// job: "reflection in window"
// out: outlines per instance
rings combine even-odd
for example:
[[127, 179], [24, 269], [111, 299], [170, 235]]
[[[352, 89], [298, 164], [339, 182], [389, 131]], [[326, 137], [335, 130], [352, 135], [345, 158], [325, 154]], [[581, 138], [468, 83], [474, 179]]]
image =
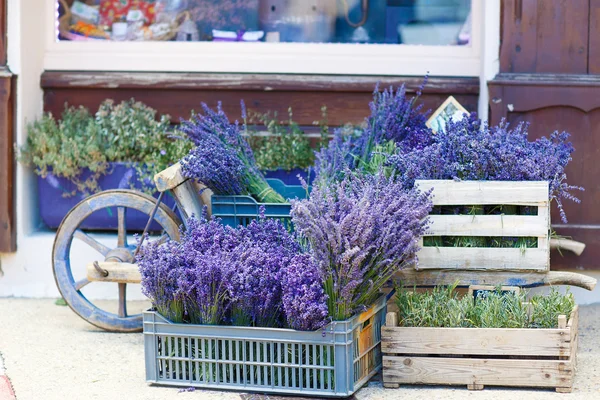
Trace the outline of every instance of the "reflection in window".
[[93, 41], [209, 41], [363, 43], [408, 44], [419, 45], [465, 45], [470, 42], [471, 24], [471, 0], [58, 0], [58, 24], [60, 40]]

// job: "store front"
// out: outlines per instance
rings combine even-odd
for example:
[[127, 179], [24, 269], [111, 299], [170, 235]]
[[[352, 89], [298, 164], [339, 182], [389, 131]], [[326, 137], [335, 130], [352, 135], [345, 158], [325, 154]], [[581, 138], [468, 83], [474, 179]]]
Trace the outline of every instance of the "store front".
[[[27, 134], [26, 125], [44, 111], [59, 115], [66, 104], [85, 106], [93, 110], [105, 99], [126, 100], [132, 97], [170, 116], [175, 123], [205, 102], [212, 106], [221, 100], [228, 115], [239, 119], [239, 101], [243, 98], [251, 111], [284, 113], [291, 106], [298, 124], [309, 127], [320, 115], [322, 106], [327, 106], [329, 125], [361, 122], [367, 114], [372, 91], [377, 83], [383, 86], [406, 84], [409, 91], [416, 91], [426, 73], [431, 77], [422, 97], [425, 108], [435, 109], [451, 94], [469, 111], [477, 111], [482, 118], [497, 122], [506, 109], [496, 111], [498, 100], [489, 100], [488, 83], [500, 72], [520, 72], [501, 70], [500, 44], [501, 20], [501, 2], [497, 0], [351, 0], [309, 1], [245, 0], [93, 1], [81, 2], [48, 0], [37, 14], [26, 11], [39, 5], [35, 0], [8, 0], [8, 65], [17, 78], [15, 142], [22, 144]], [[17, 166], [15, 185], [16, 210], [6, 210], [17, 218], [10, 235], [16, 239], [16, 247], [3, 247], [2, 262], [4, 276], [0, 281], [0, 295], [33, 296], [57, 296], [51, 269], [51, 256], [54, 233], [40, 223], [35, 178], [30, 170]], [[521, 2], [502, 2], [506, 11]], [[95, 295], [102, 297], [115, 295], [98, 291]], [[500, 98], [492, 81], [493, 96]], [[578, 266], [576, 259], [567, 268]]]

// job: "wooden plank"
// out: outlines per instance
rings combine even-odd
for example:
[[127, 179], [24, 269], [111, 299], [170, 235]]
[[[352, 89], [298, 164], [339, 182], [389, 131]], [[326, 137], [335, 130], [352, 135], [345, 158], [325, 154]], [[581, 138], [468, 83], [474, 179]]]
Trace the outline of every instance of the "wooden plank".
[[596, 33], [588, 16], [589, 0], [574, 0], [570, 1], [556, 0], [531, 1], [527, 0], [502, 0], [502, 25], [500, 59], [500, 71], [505, 72], [558, 73], [587, 73], [588, 57], [588, 27], [590, 38]]
[[[422, 77], [390, 76], [354, 76], [279, 74], [186, 73], [174, 72], [94, 72], [72, 71], [45, 71], [41, 78], [41, 87], [46, 90], [67, 89], [163, 89], [167, 88], [194, 91], [203, 90], [280, 92], [284, 91], [313, 92], [366, 92], [371, 94], [378, 83], [381, 88], [406, 84], [408, 93], [414, 93], [422, 83]], [[479, 95], [479, 78], [463, 78], [429, 77], [425, 92], [450, 95], [454, 93]]]
[[198, 218], [202, 215], [205, 205], [207, 208], [208, 217], [211, 215], [211, 208], [210, 197], [213, 193], [201, 185], [191, 180], [187, 180], [171, 190], [171, 192], [179, 208], [184, 220], [184, 224], [187, 224], [187, 220], [193, 216]]
[[[0, 68], [0, 253], [16, 252], [16, 205], [14, 201], [15, 180], [14, 163], [14, 127], [13, 123], [14, 113], [14, 90], [16, 79], [12, 76], [7, 68]], [[0, 46], [4, 46], [5, 42], [0, 42]], [[6, 9], [0, 9], [0, 17], [1, 13]], [[0, 37], [4, 37], [1, 33]]]
[[548, 182], [533, 181], [529, 182], [497, 181], [462, 181], [440, 180], [418, 180], [414, 183], [423, 191], [433, 189], [433, 205], [524, 205], [539, 206], [547, 205], [549, 198], [549, 191]]
[[484, 389], [484, 385], [478, 384], [468, 384], [467, 387], [468, 390], [482, 390]]
[[425, 236], [482, 236], [511, 237], [515, 236], [520, 237], [532, 237], [547, 236], [549, 232], [549, 223], [548, 216], [497, 215], [430, 215], [430, 219], [431, 223]]
[[434, 355], [471, 355], [506, 356], [510, 355], [567, 357], [571, 355], [570, 330], [566, 328], [560, 329], [537, 329], [463, 328], [393, 327], [383, 326], [382, 331], [382, 352], [389, 355], [395, 354], [413, 355], [417, 354]]
[[600, 0], [590, 0], [589, 15], [589, 38], [588, 36], [589, 43], [588, 66], [588, 74], [600, 74]]
[[[277, 113], [286, 117], [289, 107], [293, 107], [294, 121], [303, 126], [312, 126], [315, 121], [320, 119], [322, 106], [327, 106], [327, 119], [330, 126], [339, 126], [348, 123], [362, 123], [369, 112], [369, 106], [376, 83], [380, 83], [381, 87], [398, 86], [405, 82], [410, 97], [423, 81], [421, 77], [331, 76], [315, 75], [271, 74], [162, 73], [134, 72], [96, 72], [56, 71], [42, 73], [41, 84], [44, 91], [44, 111], [60, 115], [64, 109], [64, 104], [89, 107], [93, 113], [104, 99], [111, 98], [118, 102], [132, 98], [147, 104], [162, 114], [169, 114], [174, 124], [180, 123], [181, 118], [189, 119], [191, 110], [198, 110], [203, 101], [213, 107], [221, 100], [224, 110], [232, 121], [241, 118], [240, 100], [244, 98], [249, 111]], [[476, 111], [478, 106], [479, 80], [475, 78], [432, 78], [418, 102], [425, 110], [436, 109], [451, 94], [470, 111]]]
[[141, 283], [141, 275], [137, 264], [114, 262], [98, 262], [99, 266], [104, 270], [108, 271], [108, 276], [104, 276], [94, 267], [93, 263], [87, 264], [87, 279], [90, 281], [111, 282], [126, 283]]
[[562, 251], [565, 250], [570, 251], [578, 256], [582, 254], [585, 249], [586, 245], [585, 243], [580, 242], [568, 239], [560, 238], [550, 239], [550, 249], [557, 249]]
[[465, 385], [469, 384], [507, 386], [534, 387], [571, 387], [573, 382], [572, 369], [569, 362], [557, 360], [485, 359], [418, 357], [383, 356], [383, 380], [388, 383], [409, 384], [426, 384]]
[[513, 271], [443, 270], [429, 270], [417, 271], [411, 267], [400, 271], [393, 276], [396, 283], [401, 283], [406, 286], [429, 287], [444, 285], [451, 285], [457, 282], [459, 287], [467, 287], [471, 285], [491, 285], [493, 286], [502, 285], [526, 287], [536, 287], [548, 285], [568, 285], [580, 287], [590, 291], [594, 289], [597, 283], [596, 279], [589, 276], [573, 272], [559, 271], [551, 271], [546, 273], [534, 272]]
[[184, 177], [182, 173], [182, 169], [181, 165], [178, 161], [177, 163], [160, 172], [154, 176], [154, 180], [156, 187], [159, 192], [163, 192], [174, 188], [185, 182], [188, 178]]
[[578, 331], [578, 318], [579, 312], [578, 305], [576, 305], [573, 310], [570, 317], [568, 324], [570, 330], [571, 338], [570, 336], [571, 352], [571, 359], [574, 369], [577, 365], [578, 338], [579, 338]]
[[528, 270], [535, 271], [547, 271], [549, 268], [549, 249], [528, 248], [524, 250], [517, 248], [479, 248], [457, 247], [423, 247], [418, 253], [418, 263], [414, 268], [419, 271], [431, 269], [458, 270], [465, 269], [470, 271], [475, 270], [499, 270], [524, 271]]
[[398, 323], [398, 316], [397, 312], [388, 312], [386, 315], [386, 321], [385, 325], [388, 327], [397, 327]]

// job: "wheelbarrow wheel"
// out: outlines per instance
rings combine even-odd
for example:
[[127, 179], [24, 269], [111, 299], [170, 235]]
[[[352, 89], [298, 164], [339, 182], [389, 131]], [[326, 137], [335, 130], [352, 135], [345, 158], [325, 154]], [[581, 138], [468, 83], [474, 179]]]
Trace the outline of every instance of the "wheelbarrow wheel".
[[[155, 207], [157, 200], [146, 194], [132, 190], [105, 190], [81, 201], [65, 216], [56, 234], [53, 250], [53, 271], [57, 286], [62, 296], [71, 309], [86, 321], [105, 330], [119, 332], [136, 332], [142, 329], [142, 314], [127, 315], [126, 283], [118, 283], [118, 308], [116, 313], [105, 310], [109, 307], [102, 301], [91, 302], [84, 293], [99, 283], [111, 285], [116, 283], [95, 282], [90, 280], [86, 272], [87, 265], [74, 265], [71, 261], [74, 239], [77, 239], [77, 253], [80, 257], [84, 254], [90, 254], [89, 248], [96, 250], [95, 258], [88, 261], [105, 261], [133, 263], [136, 243], [127, 239], [132, 232], [127, 230], [127, 210], [136, 210], [150, 216]], [[117, 239], [112, 235], [84, 232], [81, 228], [83, 222], [93, 213], [104, 210], [110, 215], [117, 215]], [[164, 241], [168, 238], [179, 241], [179, 229], [181, 222], [177, 215], [166, 205], [160, 204], [153, 219], [162, 228], [161, 235], [156, 240]], [[88, 251], [82, 252], [83, 246], [88, 246]]]

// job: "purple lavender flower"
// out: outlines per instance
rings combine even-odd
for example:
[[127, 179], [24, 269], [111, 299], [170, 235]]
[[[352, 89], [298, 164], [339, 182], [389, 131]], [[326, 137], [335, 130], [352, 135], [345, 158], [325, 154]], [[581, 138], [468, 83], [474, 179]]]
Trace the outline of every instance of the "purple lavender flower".
[[324, 327], [328, 322], [328, 318], [327, 297], [324, 291], [322, 278], [321, 278], [318, 264], [311, 255], [305, 254], [295, 256], [283, 271], [281, 279], [283, 291], [282, 302], [288, 326], [297, 330], [312, 331]]
[[[293, 266], [289, 265], [301, 252], [300, 245], [280, 221], [261, 218], [244, 227], [233, 228], [222, 225], [219, 220], [207, 221], [204, 215], [200, 220], [189, 218], [187, 230], [182, 233], [180, 242], [168, 241], [161, 245], [157, 242], [145, 244], [137, 258], [142, 276], [143, 291], [152, 301], [158, 312], [174, 322], [189, 322], [199, 324], [217, 324], [232, 323], [236, 325], [282, 327], [290, 320], [297, 329], [309, 329], [319, 326], [327, 315], [318, 305], [323, 282], [308, 262], [304, 268], [298, 259]], [[308, 287], [289, 288], [284, 286], [296, 281], [308, 283]], [[304, 308], [297, 304], [301, 299], [311, 300]]]
[[308, 241], [319, 267], [326, 293], [329, 313], [336, 320], [346, 319], [373, 302], [379, 294], [379, 290], [397, 271], [415, 260], [419, 239], [424, 234], [428, 221], [428, 214], [432, 206], [428, 193], [421, 193], [414, 189], [407, 190], [399, 183], [381, 173], [374, 175], [354, 175], [349, 173], [341, 182], [314, 188], [309, 200], [292, 201], [292, 220], [299, 235]]
[[429, 112], [422, 112], [422, 105], [414, 106], [429, 78], [425, 77], [415, 96], [409, 99], [406, 95], [406, 89], [404, 85], [396, 90], [392, 87], [380, 93], [378, 85], [375, 89], [370, 107], [371, 112], [365, 123], [366, 127], [359, 136], [345, 135], [343, 130], [339, 129], [334, 131], [334, 137], [327, 148], [323, 148], [316, 154], [315, 171], [317, 184], [327, 184], [336, 180], [342, 180], [346, 171], [362, 170], [370, 161], [376, 146], [390, 142], [394, 142], [398, 148], [404, 151], [423, 148], [431, 143], [432, 132], [426, 125], [427, 116]]
[[543, 137], [533, 142], [528, 141], [527, 124], [520, 124], [511, 130], [506, 122], [491, 128], [477, 119], [476, 113], [458, 122], [450, 122], [445, 130], [434, 135], [432, 143], [428, 146], [400, 152], [388, 158], [388, 164], [394, 167], [405, 187], [409, 188], [413, 186], [416, 179], [444, 179], [508, 181], [548, 181], [550, 188], [550, 200], [556, 200], [562, 219], [566, 223], [566, 217], [562, 204], [562, 198], [580, 202], [569, 192], [574, 189], [583, 190], [583, 188], [567, 185], [565, 169], [571, 159], [571, 155], [574, 150], [572, 145], [568, 140], [569, 134], [555, 132], [548, 138]]
[[[252, 194], [261, 202], [274, 203], [286, 203], [285, 199], [271, 188], [257, 167], [252, 150], [243, 136], [238, 122], [230, 123], [219, 102], [216, 112], [203, 103], [203, 114], [196, 114], [191, 120], [182, 122], [179, 129], [187, 135], [196, 147], [181, 161], [184, 176], [196, 179], [203, 183], [216, 194], [226, 195]], [[243, 115], [245, 113], [245, 107], [242, 102]], [[245, 124], [242, 129], [247, 130]]]

